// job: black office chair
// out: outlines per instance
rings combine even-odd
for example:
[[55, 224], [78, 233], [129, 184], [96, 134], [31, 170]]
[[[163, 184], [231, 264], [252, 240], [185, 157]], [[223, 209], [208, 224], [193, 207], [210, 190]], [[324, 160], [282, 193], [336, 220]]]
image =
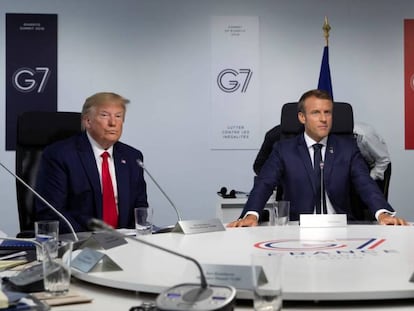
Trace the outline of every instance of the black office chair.
[[[48, 145], [59, 140], [63, 139], [81, 132], [81, 114], [76, 112], [46, 112], [34, 111], [32, 112], [26, 112], [19, 116], [17, 120], [16, 163], [16, 174], [32, 187], [35, 187], [36, 178], [43, 150]], [[30, 235], [34, 229], [34, 194], [18, 181], [16, 181], [16, 190], [20, 229], [20, 236]]]
[[[333, 110], [333, 116], [331, 133], [338, 135], [346, 135], [353, 136], [354, 120], [352, 107], [349, 103], [339, 102], [335, 102]], [[296, 136], [304, 131], [304, 126], [299, 121], [297, 116], [298, 112], [296, 102], [294, 102], [285, 104], [282, 108], [281, 117], [281, 139], [284, 139]], [[362, 202], [355, 190], [356, 189], [351, 188], [350, 199], [351, 197], [351, 209], [355, 220], [362, 221], [370, 221], [375, 220], [374, 216], [369, 211], [367, 207]], [[283, 197], [283, 189], [278, 186], [277, 193], [277, 197]], [[388, 187], [389, 183], [385, 183], [387, 189], [386, 193], [388, 194]]]
[[[354, 120], [353, 115], [353, 111], [352, 107], [349, 103], [339, 102], [335, 102], [333, 110], [333, 117], [331, 133], [335, 134], [344, 135], [353, 135]], [[281, 139], [286, 139], [298, 135], [304, 131], [304, 127], [298, 119], [297, 101], [291, 103], [287, 103], [282, 107], [281, 116], [280, 128], [281, 132]]]

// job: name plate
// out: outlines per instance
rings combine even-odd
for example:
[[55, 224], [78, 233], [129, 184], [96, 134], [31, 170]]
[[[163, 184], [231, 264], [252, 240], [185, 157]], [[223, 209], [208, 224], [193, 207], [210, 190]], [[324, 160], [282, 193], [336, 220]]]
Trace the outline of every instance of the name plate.
[[205, 264], [207, 265], [202, 265], [208, 284], [221, 285], [231, 285], [238, 289], [243, 289], [250, 290], [253, 288], [252, 283], [252, 266], [234, 265], [225, 265]]
[[110, 233], [104, 232], [96, 232], [91, 235], [87, 240], [83, 242], [79, 248], [103, 249], [107, 250], [127, 243], [125, 239], [123, 238]]
[[72, 261], [71, 266], [85, 273], [92, 272], [119, 271], [123, 269], [115, 263], [112, 259], [105, 254], [90, 248], [84, 248]]
[[197, 220], [179, 221], [176, 225], [172, 231], [173, 232], [178, 232], [186, 234], [190, 234], [210, 232], [219, 231], [225, 231], [225, 228], [221, 221], [217, 218], [209, 220]]
[[300, 216], [299, 223], [300, 227], [308, 227], [312, 228], [319, 227], [343, 227], [347, 226], [347, 218], [346, 214], [301, 214]]

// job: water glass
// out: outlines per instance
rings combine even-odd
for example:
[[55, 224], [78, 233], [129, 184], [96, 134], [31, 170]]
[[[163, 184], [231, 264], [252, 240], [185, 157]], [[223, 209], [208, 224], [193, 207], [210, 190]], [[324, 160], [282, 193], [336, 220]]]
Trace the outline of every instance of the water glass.
[[290, 201], [276, 201], [274, 205], [275, 217], [275, 225], [281, 226], [288, 225], [289, 221], [290, 207]]
[[282, 307], [282, 282], [281, 278], [282, 270], [282, 262], [283, 256], [280, 254], [254, 253], [251, 258], [252, 260], [252, 269], [254, 300], [253, 302], [255, 311], [280, 311]]
[[71, 274], [71, 262], [72, 256], [73, 242], [69, 241], [62, 243], [59, 252], [63, 255], [57, 258], [47, 255], [50, 253], [50, 249], [47, 249], [52, 245], [49, 243], [43, 243], [44, 252], [43, 265], [44, 285], [45, 291], [54, 296], [65, 295], [69, 291]]
[[271, 204], [267, 204], [264, 209], [261, 216], [262, 220], [261, 223], [262, 226], [274, 226], [275, 224], [276, 216], [275, 211], [275, 207]]
[[[45, 243], [49, 244], [48, 250], [51, 257], [56, 258], [58, 254], [58, 246], [59, 226], [59, 222], [54, 220], [55, 221], [44, 220], [46, 221], [35, 221], [35, 240], [43, 245]], [[37, 260], [42, 261], [44, 257], [44, 248], [36, 247]]]
[[137, 236], [141, 235], [145, 235], [152, 234], [153, 224], [153, 209], [150, 207], [137, 207], [139, 208], [135, 208], [135, 220], [136, 234]]

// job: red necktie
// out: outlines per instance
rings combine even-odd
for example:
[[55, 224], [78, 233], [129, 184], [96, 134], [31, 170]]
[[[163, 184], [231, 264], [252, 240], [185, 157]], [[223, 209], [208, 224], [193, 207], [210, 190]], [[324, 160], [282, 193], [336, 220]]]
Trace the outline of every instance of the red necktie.
[[103, 207], [103, 221], [115, 228], [117, 227], [118, 223], [118, 218], [115, 197], [108, 162], [109, 153], [106, 151], [101, 154], [102, 159], [103, 157], [102, 166], [102, 185]]

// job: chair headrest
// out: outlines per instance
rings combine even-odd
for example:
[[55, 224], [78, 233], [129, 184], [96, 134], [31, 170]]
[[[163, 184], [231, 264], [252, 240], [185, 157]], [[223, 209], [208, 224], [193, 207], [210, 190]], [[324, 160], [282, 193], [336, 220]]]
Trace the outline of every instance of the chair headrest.
[[[349, 103], [341, 102], [335, 102], [333, 109], [333, 117], [331, 133], [338, 134], [352, 134], [354, 125], [353, 111], [352, 107]], [[297, 117], [298, 112], [297, 109], [297, 102], [291, 102], [283, 105], [281, 113], [281, 132], [285, 135], [295, 135], [300, 133], [304, 131], [304, 127], [299, 121]]]
[[76, 134], [81, 132], [81, 114], [77, 112], [55, 112], [33, 111], [25, 112], [18, 117], [17, 124], [17, 145], [34, 146], [44, 146], [59, 140]]

